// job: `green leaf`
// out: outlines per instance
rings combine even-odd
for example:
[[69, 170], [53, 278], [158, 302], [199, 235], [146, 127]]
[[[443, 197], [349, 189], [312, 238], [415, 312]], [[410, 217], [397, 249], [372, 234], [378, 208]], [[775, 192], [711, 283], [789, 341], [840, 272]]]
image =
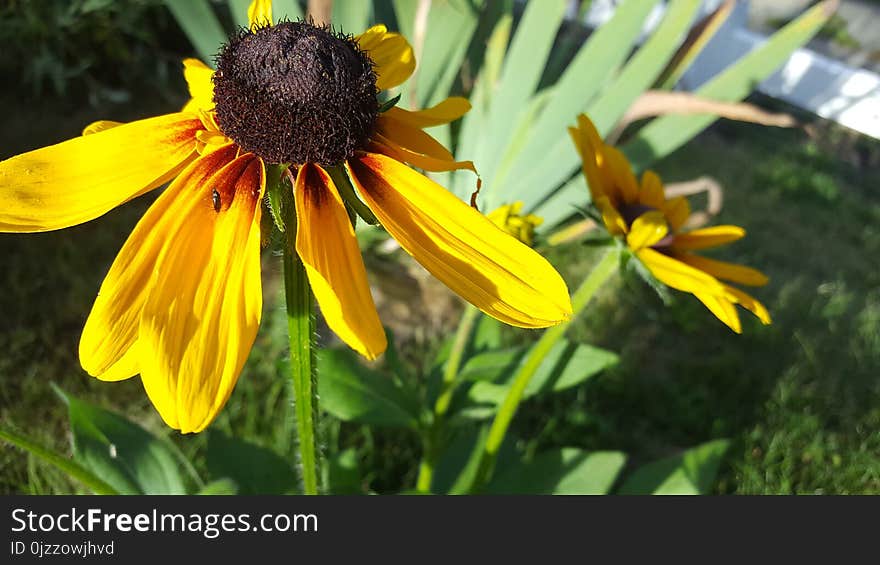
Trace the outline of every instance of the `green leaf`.
[[446, 0], [442, 2], [432, 2], [428, 16], [423, 46], [420, 52], [416, 74], [410, 79], [409, 90], [415, 89], [417, 103], [419, 107], [431, 106], [446, 98], [464, 59], [472, 36], [478, 25], [478, 12], [484, 2], [468, 0]]
[[227, 36], [207, 0], [165, 0], [166, 5], [196, 50], [202, 60], [207, 64], [211, 65], [215, 55], [222, 43], [226, 42]]
[[[431, 492], [437, 493], [460, 494], [466, 494], [471, 491], [489, 430], [488, 425], [477, 429], [470, 428], [462, 431], [454, 437], [451, 443], [441, 456], [436, 468], [431, 487]], [[497, 460], [497, 464], [500, 469], [516, 461], [515, 439], [512, 434], [508, 433], [499, 449]]]
[[729, 446], [729, 441], [721, 439], [708, 442], [679, 454], [650, 463], [638, 469], [629, 476], [619, 490], [619, 494], [672, 494], [676, 495], [708, 493], [716, 476], [722, 459]]
[[237, 26], [245, 28], [249, 27], [249, 24], [247, 10], [252, 0], [228, 0], [229, 10], [233, 21]]
[[215, 480], [228, 479], [237, 484], [238, 494], [283, 494], [298, 491], [298, 479], [291, 464], [272, 450], [216, 431], [211, 431], [209, 435], [206, 460], [209, 472]]
[[[512, 14], [506, 13], [501, 15], [487, 41], [480, 71], [470, 96], [472, 108], [463, 118], [458, 147], [458, 157], [463, 160], [476, 159], [478, 168], [480, 160], [476, 152], [482, 147], [484, 131], [488, 127], [489, 113], [493, 94], [500, 75], [506, 49], [509, 41], [513, 20]], [[473, 189], [465, 188], [472, 177], [468, 174], [465, 182], [463, 172], [453, 172], [450, 177], [450, 190], [460, 197], [466, 196]]]
[[502, 343], [502, 323], [490, 316], [482, 315], [478, 319], [473, 336], [472, 347], [475, 351], [482, 351], [500, 348]]
[[362, 365], [352, 350], [323, 350], [318, 358], [319, 380], [319, 393], [322, 407], [332, 415], [342, 420], [380, 426], [403, 427], [414, 427], [418, 424], [419, 408], [418, 400], [412, 397], [389, 378]]
[[541, 453], [529, 462], [519, 462], [505, 469], [500, 468], [496, 469], [496, 477], [487, 488], [488, 493], [509, 494], [604, 494], [608, 493], [625, 463], [627, 457], [621, 452], [608, 451], [590, 452], [572, 448], [565, 448]]
[[492, 97], [488, 120], [488, 128], [483, 132], [481, 150], [474, 160], [480, 173], [488, 182], [486, 190], [490, 208], [495, 202], [489, 195], [497, 189], [494, 178], [515, 127], [519, 122], [520, 113], [529, 107], [528, 101], [532, 97], [539, 82], [555, 37], [564, 16], [567, 0], [545, 0], [540, 2], [528, 2], [520, 20], [504, 61], [499, 83]]
[[58, 390], [63, 399], [68, 405], [74, 459], [100, 476], [122, 494], [186, 494], [186, 488], [180, 472], [182, 461], [166, 442], [134, 423], [121, 416], [80, 400]]
[[[604, 370], [616, 364], [619, 358], [616, 354], [590, 345], [583, 344], [579, 345], [563, 340], [552, 348], [530, 381], [524, 393], [524, 398], [547, 392], [557, 392], [580, 384]], [[517, 352], [510, 350], [507, 355], [508, 365], [503, 364], [504, 357], [500, 355], [494, 359], [484, 355], [480, 356], [473, 371], [483, 379], [473, 385], [468, 392], [468, 399], [475, 404], [499, 405], [506, 396], [509, 389], [509, 382], [518, 367], [528, 356], [522, 354], [517, 365], [512, 364]], [[492, 370], [497, 374], [491, 375]]]
[[120, 494], [113, 486], [99, 477], [91, 471], [75, 461], [68, 459], [53, 451], [40, 445], [35, 441], [25, 436], [4, 428], [0, 428], [0, 439], [24, 450], [30, 454], [62, 471], [70, 477], [81, 483], [95, 494], [106, 495]]
[[470, 357], [464, 364], [459, 372], [459, 378], [463, 380], [486, 381], [493, 381], [504, 375], [510, 375], [520, 362], [525, 352], [525, 348], [521, 347], [510, 348], [487, 351]]
[[[604, 135], [615, 125], [635, 100], [651, 86], [681, 43], [700, 5], [699, 0], [675, 0], [669, 4], [664, 17], [653, 33], [614, 79], [601, 92], [594, 101], [560, 119], [556, 137], [547, 139], [548, 154], [556, 156], [551, 162], [542, 160], [539, 165], [524, 170], [510, 189], [530, 207], [538, 205], [537, 213], [545, 218], [545, 226], [551, 226], [572, 215], [574, 206], [585, 204], [589, 199], [589, 192], [584, 190], [584, 182], [575, 182], [550, 195], [547, 191], [528, 190], [538, 182], [547, 189], [555, 187], [580, 170], [580, 159], [569, 136], [565, 130], [565, 126], [575, 124], [577, 114], [585, 108], [600, 133]], [[597, 31], [597, 35], [612, 27], [617, 21], [616, 17]], [[620, 8], [636, 5], [640, 3], [625, 3]], [[527, 162], [528, 152], [524, 152], [522, 162]], [[624, 31], [631, 34], [634, 28], [630, 27]], [[548, 206], [556, 207], [554, 211], [547, 210]], [[556, 210], [567, 212], [557, 215]], [[538, 145], [531, 151], [538, 151]], [[644, 18], [646, 14], [637, 14]]]
[[356, 35], [365, 31], [368, 26], [372, 6], [372, 2], [364, 0], [334, 0], [332, 7], [331, 21], [335, 30], [350, 34]]
[[273, 0], [273, 18], [277, 21], [284, 19], [294, 20], [303, 18], [304, 14], [301, 6], [298, 0]]
[[[742, 100], [789, 58], [792, 52], [806, 43], [821, 29], [833, 12], [834, 1], [826, 1], [818, 4], [771, 36], [768, 40], [698, 89], [694, 94], [708, 99], [732, 102]], [[714, 115], [695, 114], [691, 115], [667, 115], [652, 121], [622, 148], [636, 170], [642, 169], [652, 162], [670, 153], [694, 137], [718, 118]]]
[[362, 483], [357, 451], [353, 449], [347, 449], [328, 459], [326, 464], [327, 476], [325, 483], [328, 485], [328, 492], [332, 494], [362, 494]]
[[238, 485], [232, 479], [218, 479], [220, 480], [213, 481], [207, 484], [195, 494], [199, 495], [233, 495], [238, 494]]

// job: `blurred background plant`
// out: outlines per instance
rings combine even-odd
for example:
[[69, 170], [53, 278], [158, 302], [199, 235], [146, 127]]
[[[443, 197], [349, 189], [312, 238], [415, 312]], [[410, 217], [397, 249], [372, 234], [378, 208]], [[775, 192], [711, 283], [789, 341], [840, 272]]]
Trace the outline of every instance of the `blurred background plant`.
[[[750, 236], [720, 257], [761, 267], [774, 283], [757, 293], [775, 315], [770, 328], [747, 321], [743, 337], [732, 335], [689, 297], [674, 295], [665, 309], [650, 289], [625, 276], [602, 289], [588, 314], [574, 323], [552, 381], [569, 383], [548, 394], [529, 394], [499, 455], [499, 472], [489, 491], [586, 492], [880, 492], [880, 382], [880, 298], [877, 271], [867, 258], [880, 253], [880, 205], [871, 189], [880, 180], [878, 144], [766, 98], [752, 96], [752, 117], [787, 114], [814, 132], [722, 121], [708, 114], [666, 115], [619, 130], [624, 149], [639, 169], [651, 164], [669, 182], [709, 175], [727, 191], [718, 219], [746, 227]], [[475, 109], [459, 124], [431, 131], [464, 158], [476, 161], [484, 181], [481, 210], [520, 199], [545, 219], [536, 241], [575, 289], [597, 260], [597, 250], [578, 238], [552, 247], [547, 238], [578, 218], [573, 205], [584, 206], [589, 198], [565, 129], [580, 111], [590, 112], [603, 134], [610, 134], [647, 88], [669, 88], [691, 58], [680, 48], [701, 2], [673, 0], [652, 35], [643, 37], [643, 23], [655, 2], [625, 1], [611, 20], [593, 33], [565, 18], [568, 1], [514, 2], [334, 1], [331, 20], [347, 32], [357, 33], [375, 20], [407, 34], [416, 50], [420, 68], [401, 98], [401, 105], [429, 105], [450, 93], [469, 95]], [[222, 491], [296, 490], [289, 466], [296, 448], [289, 441], [292, 419], [287, 385], [277, 377], [287, 338], [277, 293], [279, 258], [265, 257], [266, 311], [257, 344], [231, 401], [209, 433], [194, 437], [168, 436], [134, 382], [107, 385], [87, 379], [74, 358], [79, 332], [104, 271], [147, 202], [141, 199], [94, 223], [52, 234], [0, 238], [4, 261], [0, 351], [0, 421], [63, 453], [72, 432], [74, 461], [123, 492]], [[178, 61], [195, 50], [207, 57], [224, 29], [241, 23], [247, 1], [129, 2], [13, 2], [4, 10], [0, 33], [17, 41], [0, 59], [22, 82], [4, 92], [9, 115], [0, 152], [2, 157], [74, 135], [92, 119], [141, 117], [181, 105], [186, 97]], [[321, 402], [330, 415], [323, 423], [327, 480], [333, 492], [400, 492], [415, 486], [422, 438], [459, 314], [459, 304], [395, 250], [378, 230], [360, 232], [378, 304], [396, 339], [383, 364], [365, 368], [343, 349], [322, 354]], [[503, 395], [505, 378], [537, 336], [481, 320], [472, 334], [458, 375], [469, 384], [455, 397], [446, 445], [431, 486], [434, 492], [458, 491], [480, 429]], [[696, 93], [720, 101], [737, 103], [824, 24], [830, 14], [823, 3]], [[83, 486], [11, 448], [0, 451], [0, 488], [5, 492], [71, 492]], [[105, 468], [110, 444], [151, 460], [108, 475]], [[437, 178], [465, 198], [474, 190], [472, 177], [444, 175]], [[114, 408], [161, 437], [152, 436], [93, 405]], [[297, 17], [304, 7], [279, 0], [274, 13]], [[65, 387], [70, 423], [49, 383]], [[234, 464], [258, 456], [267, 475], [254, 477], [254, 467]], [[138, 465], [153, 469], [160, 482], [135, 476]], [[100, 435], [89, 429], [88, 421], [105, 423]], [[124, 456], [110, 463], [132, 465]]]

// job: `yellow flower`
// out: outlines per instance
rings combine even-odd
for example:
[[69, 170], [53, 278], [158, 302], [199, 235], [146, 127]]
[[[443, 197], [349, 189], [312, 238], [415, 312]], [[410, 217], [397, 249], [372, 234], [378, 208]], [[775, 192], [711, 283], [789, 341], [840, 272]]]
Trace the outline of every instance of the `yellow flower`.
[[535, 229], [543, 223], [543, 218], [534, 214], [521, 215], [521, 212], [524, 205], [523, 201], [517, 201], [510, 204], [503, 205], [488, 214], [487, 217], [494, 223], [506, 232], [527, 245], [532, 246], [534, 237]]
[[735, 305], [740, 305], [753, 313], [765, 324], [772, 323], [767, 309], [753, 297], [723, 281], [749, 286], [763, 286], [769, 281], [764, 274], [752, 268], [711, 259], [692, 252], [720, 246], [742, 238], [746, 231], [739, 226], [723, 225], [681, 232], [690, 214], [689, 204], [684, 197], [666, 198], [661, 180], [653, 171], [646, 171], [638, 182], [623, 154], [615, 148], [605, 144], [587, 116], [581, 114], [578, 118], [578, 127], [568, 129], [582, 158], [583, 171], [588, 183], [593, 203], [601, 214], [607, 230], [614, 236], [622, 238], [635, 255], [659, 281], [672, 288], [693, 294], [720, 320], [737, 333], [741, 333], [741, 324]]
[[370, 359], [386, 349], [386, 337], [376, 312], [345, 202], [327, 170], [347, 173], [368, 207], [400, 245], [445, 284], [486, 313], [512, 325], [537, 328], [557, 324], [571, 314], [566, 284], [544, 258], [495, 227], [489, 220], [404, 163], [435, 172], [474, 167], [470, 162], [460, 162], [422, 129], [457, 119], [470, 108], [466, 100], [453, 97], [421, 112], [394, 108], [380, 114], [376, 91], [396, 87], [410, 76], [416, 63], [406, 39], [379, 24], [354, 39], [303, 23], [286, 22], [271, 26], [271, 3], [258, 0], [250, 6], [251, 28], [235, 35], [219, 54], [217, 73], [195, 59], [183, 62], [192, 100], [179, 112], [122, 124], [106, 121], [87, 126], [83, 136], [0, 161], [0, 232], [38, 232], [60, 229], [94, 219], [129, 200], [172, 181], [138, 223], [108, 272], [84, 329], [79, 350], [81, 364], [89, 374], [109, 382], [140, 375], [147, 394], [167, 424], [185, 433], [204, 430], [226, 403], [254, 342], [261, 316], [260, 228], [267, 164], [292, 164], [297, 222], [296, 247], [327, 323], [345, 343]]

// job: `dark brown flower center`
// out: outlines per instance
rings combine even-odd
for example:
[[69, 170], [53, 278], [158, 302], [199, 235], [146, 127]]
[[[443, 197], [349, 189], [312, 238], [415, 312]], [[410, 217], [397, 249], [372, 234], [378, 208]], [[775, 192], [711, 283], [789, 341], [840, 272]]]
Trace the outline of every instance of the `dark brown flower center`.
[[241, 33], [222, 48], [217, 58], [217, 70], [214, 76], [214, 98], [217, 122], [221, 130], [244, 150], [252, 152], [271, 163], [315, 163], [326, 166], [339, 164], [363, 146], [373, 131], [379, 108], [377, 100], [376, 77], [371, 60], [352, 38], [303, 22], [282, 22], [275, 25]]

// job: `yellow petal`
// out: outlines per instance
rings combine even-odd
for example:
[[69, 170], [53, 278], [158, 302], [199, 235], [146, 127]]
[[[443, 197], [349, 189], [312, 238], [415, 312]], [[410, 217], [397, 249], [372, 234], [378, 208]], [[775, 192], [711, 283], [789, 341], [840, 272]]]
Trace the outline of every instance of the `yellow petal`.
[[400, 161], [427, 171], [438, 172], [466, 169], [478, 173], [472, 161], [457, 161], [424, 154], [406, 148], [376, 132], [368, 146], [369, 151], [386, 155]]
[[672, 246], [677, 249], [684, 250], [695, 250], [716, 247], [741, 239], [746, 233], [744, 229], [738, 226], [730, 225], [720, 225], [704, 228], [696, 229], [685, 233], [677, 234], [672, 242]]
[[83, 136], [101, 132], [123, 124], [122, 122], [113, 121], [107, 120], [100, 120], [90, 124], [83, 129], [82, 134]]
[[387, 156], [367, 153], [355, 156], [347, 164], [352, 178], [364, 200], [386, 229], [408, 252], [430, 272], [454, 291], [487, 314], [511, 325], [532, 328], [554, 325], [570, 317], [572, 310], [567, 288], [561, 277], [544, 258], [500, 229], [484, 216], [429, 179]]
[[768, 325], [772, 323], [771, 317], [765, 306], [760, 302], [748, 294], [736, 288], [727, 285], [725, 288], [730, 298], [734, 301], [753, 313], [764, 325]]
[[605, 145], [593, 124], [586, 115], [582, 114], [578, 117], [578, 128], [569, 128], [569, 132], [581, 156], [583, 172], [586, 178], [593, 202], [598, 201], [603, 195], [613, 199], [616, 192], [606, 170], [606, 161], [604, 153]]
[[467, 99], [460, 97], [450, 97], [430, 108], [414, 111], [408, 110], [395, 106], [386, 111], [383, 116], [395, 119], [406, 123], [413, 127], [426, 128], [446, 124], [459, 119], [471, 109], [471, 105]]
[[386, 27], [381, 24], [372, 27], [356, 38], [360, 48], [367, 52], [370, 58], [374, 62], [377, 79], [376, 87], [380, 90], [385, 90], [400, 85], [410, 77], [414, 71], [416, 63], [413, 51], [406, 39], [398, 33], [388, 32]]
[[674, 232], [680, 229], [685, 223], [690, 215], [690, 207], [686, 197], [679, 196], [666, 201], [662, 208], [666, 216], [670, 229]]
[[[139, 328], [140, 368], [145, 390], [166, 423], [184, 433], [201, 431], [210, 423], [228, 399], [254, 341], [260, 320], [262, 301], [260, 278], [260, 215], [265, 176], [262, 162], [250, 153], [237, 158], [210, 177], [189, 177], [185, 183], [174, 182], [168, 190], [180, 191], [180, 197], [166, 214], [174, 217], [164, 235], [167, 242], [160, 255], [151, 278]], [[204, 158], [216, 156], [216, 150]]]
[[148, 283], [153, 275], [160, 252], [169, 241], [169, 236], [186, 218], [172, 212], [184, 206], [191, 193], [179, 188], [205, 182], [218, 170], [234, 159], [237, 149], [234, 145], [229, 145], [207, 156], [197, 159], [184, 170], [170, 188], [162, 193], [138, 223], [119, 252], [104, 280], [83, 330], [79, 346], [80, 363], [86, 372], [102, 380], [118, 380], [132, 376], [138, 372], [137, 356], [130, 355], [137, 341], [141, 314], [147, 294]]
[[639, 193], [638, 185], [629, 163], [624, 154], [614, 147], [605, 146], [605, 156], [607, 163], [607, 169], [612, 181], [614, 187], [625, 203], [629, 204], [633, 204], [638, 201]]
[[0, 232], [36, 232], [54, 230], [79, 224], [100, 216], [115, 207], [172, 179], [195, 154], [196, 134], [203, 127], [200, 120], [191, 114], [182, 113], [168, 115], [137, 121], [19, 155], [0, 162]]
[[184, 69], [184, 76], [187, 83], [191, 99], [183, 108], [183, 112], [195, 112], [199, 110], [208, 110], [214, 108], [213, 95], [213, 85], [212, 78], [215, 71], [198, 59], [188, 58], [183, 61]]
[[640, 204], [660, 210], [664, 208], [665, 199], [662, 181], [658, 175], [652, 171], [648, 170], [642, 174], [642, 179], [638, 200]]
[[466, 161], [458, 162], [446, 148], [427, 133], [402, 121], [384, 116], [380, 116], [376, 124], [376, 131], [372, 137], [377, 146], [369, 150], [382, 153], [425, 170], [432, 171], [447, 171], [465, 169], [477, 172], [472, 161]]
[[253, 0], [248, 8], [248, 14], [249, 26], [252, 30], [261, 27], [267, 26], [273, 24], [272, 5], [272, 0]]
[[296, 181], [295, 196], [297, 219], [296, 249], [306, 269], [310, 285], [327, 323], [342, 341], [367, 358], [372, 360], [385, 351], [388, 343], [372, 298], [359, 246], [343, 202], [329, 175], [317, 165], [307, 164], [300, 169]]
[[724, 286], [715, 278], [682, 262], [649, 248], [645, 248], [635, 252], [638, 257], [658, 280], [670, 287], [684, 292], [708, 294], [719, 296], [724, 296]]
[[724, 297], [702, 293], [693, 293], [717, 318], [738, 334], [742, 334], [741, 322], [739, 316], [733, 303]]
[[717, 278], [726, 280], [732, 282], [749, 286], [764, 286], [770, 281], [764, 274], [757, 270], [746, 266], [720, 261], [700, 256], [687, 253], [675, 255], [680, 260], [703, 271], [708, 273]]
[[606, 228], [612, 236], [622, 236], [626, 234], [628, 230], [626, 223], [623, 217], [611, 203], [607, 196], [600, 196], [594, 203], [602, 215]]
[[652, 246], [665, 237], [668, 232], [668, 227], [666, 223], [665, 216], [657, 210], [644, 213], [633, 222], [627, 235], [627, 243], [629, 247], [635, 251]]

